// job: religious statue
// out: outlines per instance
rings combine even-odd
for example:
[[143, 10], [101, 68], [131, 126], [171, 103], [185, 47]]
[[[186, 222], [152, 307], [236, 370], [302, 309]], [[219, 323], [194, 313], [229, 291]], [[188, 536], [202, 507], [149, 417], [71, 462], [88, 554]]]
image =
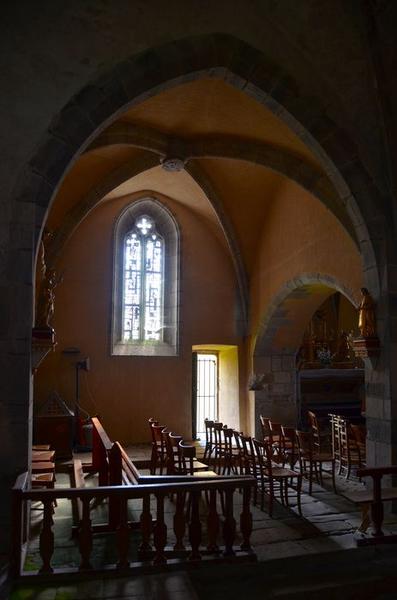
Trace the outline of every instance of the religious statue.
[[373, 338], [377, 337], [376, 331], [376, 327], [375, 304], [367, 288], [361, 288], [362, 299], [359, 308], [359, 320], [358, 327], [362, 338]]
[[57, 275], [55, 269], [47, 269], [42, 285], [37, 310], [36, 327], [52, 328], [52, 321], [54, 313], [55, 289], [62, 280], [62, 277]]

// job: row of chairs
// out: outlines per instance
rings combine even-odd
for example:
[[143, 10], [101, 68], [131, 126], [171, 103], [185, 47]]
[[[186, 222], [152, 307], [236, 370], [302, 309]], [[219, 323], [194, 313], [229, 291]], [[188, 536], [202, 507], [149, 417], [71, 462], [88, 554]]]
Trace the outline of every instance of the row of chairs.
[[160, 425], [158, 420], [151, 418], [148, 420], [151, 433], [152, 441], [152, 447], [150, 465], [150, 474], [155, 475], [158, 471], [160, 475], [166, 474], [169, 475], [194, 475], [196, 472], [202, 474], [209, 469], [208, 465], [197, 460], [196, 455], [196, 446], [184, 442], [182, 436], [173, 432], [164, 425]]
[[301, 431], [291, 427], [287, 427], [268, 418], [261, 415], [260, 420], [263, 439], [269, 443], [273, 449], [274, 456], [274, 460], [283, 464], [288, 463], [293, 471], [297, 462], [301, 475], [307, 479], [309, 484], [309, 494], [311, 494], [314, 480], [321, 485], [323, 485], [323, 472], [331, 474], [333, 488], [336, 494], [335, 469], [335, 460], [333, 454], [322, 445], [321, 440], [313, 430], [309, 431]]
[[[261, 510], [264, 509], [265, 500], [267, 496], [268, 512], [272, 517], [274, 500], [279, 499], [284, 506], [289, 506], [289, 490], [293, 489], [297, 496], [297, 504], [299, 513], [301, 514], [301, 500], [302, 478], [301, 473], [285, 467], [287, 454], [283, 455], [283, 460], [279, 460], [274, 451], [273, 440], [268, 439], [260, 440], [245, 435], [241, 432], [228, 427], [221, 422], [204, 419], [206, 439], [203, 460], [207, 462], [216, 473], [223, 474], [250, 475], [256, 478], [257, 485], [254, 492], [254, 504], [258, 502], [258, 491], [260, 495]], [[283, 447], [287, 449], [287, 444]]]
[[347, 419], [339, 415], [333, 414], [329, 414], [331, 427], [331, 439], [333, 455], [338, 466], [338, 475], [344, 475], [348, 480], [354, 468], [360, 469], [366, 467], [366, 431], [364, 427], [359, 425], [350, 423]]

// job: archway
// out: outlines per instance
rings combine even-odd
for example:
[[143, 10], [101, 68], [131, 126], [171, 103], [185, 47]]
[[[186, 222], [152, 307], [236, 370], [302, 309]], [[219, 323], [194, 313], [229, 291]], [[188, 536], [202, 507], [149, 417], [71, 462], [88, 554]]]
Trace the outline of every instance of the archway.
[[[325, 105], [321, 101], [312, 105], [303, 88], [298, 103], [296, 91], [300, 88], [287, 71], [265, 59], [262, 53], [241, 41], [229, 36], [213, 34], [209, 36], [180, 40], [142, 54], [117, 66], [112, 72], [88, 85], [55, 116], [38, 149], [29, 162], [14, 191], [15, 206], [11, 221], [12, 229], [8, 266], [12, 276], [13, 289], [25, 318], [10, 334], [18, 350], [18, 361], [22, 362], [23, 379], [10, 388], [11, 396], [20, 407], [18, 427], [23, 424], [24, 431], [29, 432], [29, 419], [31, 394], [30, 367], [30, 330], [32, 323], [33, 289], [31, 284], [32, 278], [32, 257], [30, 252], [21, 252], [21, 241], [34, 236], [36, 253], [41, 233], [49, 207], [64, 177], [79, 156], [105, 127], [127, 107], [157, 93], [161, 90], [187, 80], [208, 76], [221, 78], [267, 106], [289, 125], [311, 148], [327, 172], [342, 201], [349, 219], [353, 224], [363, 257], [367, 285], [375, 297], [379, 298], [380, 287], [378, 274], [387, 265], [385, 245], [376, 243], [380, 238], [383, 242], [387, 236], [384, 224], [387, 213], [376, 188], [356, 154], [354, 146], [328, 116]], [[29, 435], [27, 435], [27, 445], [14, 453], [11, 434], [6, 444], [6, 455], [13, 456], [7, 476], [12, 480], [15, 472], [25, 469], [29, 461]], [[378, 306], [381, 319], [387, 316], [387, 301], [384, 297]], [[374, 387], [374, 395], [383, 398], [386, 389]], [[13, 414], [5, 418], [7, 428], [13, 424]], [[19, 257], [18, 270], [14, 272], [15, 255]], [[29, 206], [29, 210], [21, 211], [20, 206]], [[378, 377], [386, 378], [382, 368]]]
[[261, 329], [257, 336], [253, 359], [253, 367], [254, 373], [265, 375], [265, 384], [262, 390], [255, 391], [255, 427], [256, 435], [260, 434], [259, 415], [271, 416], [275, 421], [296, 427], [300, 420], [298, 400], [299, 396], [298, 383], [297, 357], [305, 330], [313, 314], [331, 295], [337, 291], [347, 298], [354, 306], [358, 306], [358, 290], [351, 290], [330, 276], [318, 274], [304, 274], [297, 279], [287, 282], [274, 299], [263, 320]]

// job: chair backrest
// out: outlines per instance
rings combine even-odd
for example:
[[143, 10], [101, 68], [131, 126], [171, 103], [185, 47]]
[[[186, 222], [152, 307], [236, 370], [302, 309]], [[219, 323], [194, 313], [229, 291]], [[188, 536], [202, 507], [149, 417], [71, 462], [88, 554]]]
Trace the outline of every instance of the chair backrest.
[[256, 470], [256, 466], [255, 451], [252, 439], [252, 437], [241, 434], [239, 435], [242, 449], [244, 469], [247, 474], [255, 475]]
[[148, 423], [151, 431], [152, 442], [155, 443], [154, 434], [152, 428], [153, 425], [158, 425], [159, 423], [157, 420], [151, 417], [151, 418], [148, 419]]
[[166, 446], [165, 438], [162, 434], [163, 430], [167, 431], [167, 429], [164, 425], [153, 424], [152, 423], [151, 428], [153, 443], [157, 445], [157, 446], [162, 445], [164, 449]]
[[263, 473], [264, 469], [266, 472], [266, 476], [271, 477], [272, 475], [272, 450], [271, 446], [268, 442], [259, 440], [254, 437], [252, 441], [255, 454], [255, 458], [257, 466]]
[[214, 431], [214, 442], [216, 446], [221, 447], [223, 440], [223, 427], [224, 427], [223, 423], [219, 422], [214, 422], [214, 427], [213, 425]]
[[166, 437], [167, 451], [167, 473], [172, 474], [179, 470], [181, 461], [179, 443], [184, 439], [179, 435], [169, 431]]
[[355, 441], [358, 448], [362, 448], [365, 447], [366, 443], [366, 431], [365, 427], [355, 424], [350, 424], [350, 428], [352, 433], [352, 436]]
[[284, 453], [291, 449], [293, 453], [297, 444], [296, 439], [296, 433], [295, 429], [291, 427], [287, 427], [282, 425], [281, 428], [281, 448]]
[[179, 442], [179, 453], [181, 465], [181, 469], [184, 474], [188, 474], [193, 475], [194, 473], [194, 460], [196, 456], [196, 450], [195, 446], [189, 444], [185, 444], [182, 439]]
[[313, 442], [313, 446], [316, 452], [320, 452], [321, 450], [320, 431], [317, 417], [315, 413], [311, 411], [308, 411], [308, 420], [310, 429], [312, 434]]
[[306, 458], [310, 460], [312, 456], [313, 452], [312, 436], [311, 432], [307, 432], [296, 430], [296, 437], [298, 448], [298, 453], [301, 458]]
[[206, 418], [204, 420], [205, 429], [206, 443], [207, 445], [211, 445], [213, 444], [214, 436], [214, 421], [213, 421]]
[[334, 458], [339, 460], [340, 456], [340, 438], [341, 418], [339, 415], [333, 414], [329, 414], [331, 427], [331, 433], [332, 451]]
[[223, 431], [224, 444], [225, 448], [225, 452], [231, 454], [232, 452], [234, 436], [234, 430], [225, 426], [222, 431]]
[[262, 439], [267, 439], [270, 434], [271, 434], [270, 425], [270, 418], [265, 417], [262, 415], [260, 415], [260, 422], [262, 435]]

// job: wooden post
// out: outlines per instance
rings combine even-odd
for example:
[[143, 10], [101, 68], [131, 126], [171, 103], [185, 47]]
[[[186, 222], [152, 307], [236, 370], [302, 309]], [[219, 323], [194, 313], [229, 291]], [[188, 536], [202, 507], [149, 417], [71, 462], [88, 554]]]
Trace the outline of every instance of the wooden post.
[[217, 552], [219, 549], [217, 542], [217, 538], [218, 536], [220, 523], [219, 516], [217, 510], [216, 500], [217, 492], [215, 489], [211, 489], [209, 494], [210, 498], [209, 505], [209, 511], [207, 519], [208, 539], [208, 544], [207, 549], [212, 552]]
[[233, 499], [234, 489], [227, 489], [225, 492], [225, 519], [223, 529], [223, 534], [225, 545], [224, 556], [233, 556], [235, 553], [233, 547], [235, 536], [236, 526], [236, 522], [233, 515]]
[[87, 495], [82, 498], [82, 505], [83, 505], [81, 525], [79, 531], [79, 545], [81, 557], [81, 561], [79, 571], [92, 569], [90, 562], [90, 557], [92, 549], [92, 531], [90, 515], [90, 499]]
[[154, 559], [154, 565], [166, 564], [167, 560], [164, 550], [167, 540], [167, 527], [165, 523], [164, 516], [164, 494], [160, 492], [156, 494], [157, 502], [157, 515], [156, 524], [154, 528], [154, 544], [156, 551]]
[[23, 490], [20, 488], [14, 488], [12, 491], [12, 545], [11, 568], [11, 573], [15, 579], [20, 576], [22, 568], [22, 546], [23, 524]]
[[117, 541], [119, 557], [119, 560], [117, 565], [119, 569], [124, 569], [129, 567], [128, 555], [129, 545], [129, 537], [128, 514], [128, 499], [125, 497], [123, 497], [120, 504], [120, 522], [117, 533]]
[[241, 545], [241, 550], [247, 551], [251, 551], [250, 538], [252, 531], [252, 514], [250, 508], [251, 488], [246, 486], [243, 490], [243, 509], [240, 518], [240, 527], [243, 538], [243, 542]]
[[43, 524], [40, 536], [40, 553], [43, 563], [39, 573], [52, 573], [51, 560], [54, 549], [54, 535], [52, 529], [53, 521], [52, 517], [53, 507], [53, 500], [43, 499], [44, 511]]
[[201, 525], [199, 511], [199, 506], [200, 492], [191, 492], [191, 518], [189, 528], [189, 537], [191, 545], [191, 553], [188, 560], [201, 560], [201, 555], [199, 549], [201, 542]]
[[[120, 449], [117, 443], [114, 443], [109, 453], [109, 485], [122, 485], [122, 458]], [[114, 494], [110, 494], [109, 497], [109, 524], [110, 528], [115, 529], [119, 526], [120, 520], [120, 498]]]
[[176, 497], [176, 510], [173, 521], [174, 525], [174, 531], [176, 539], [176, 542], [174, 546], [174, 550], [184, 550], [185, 548], [183, 541], [186, 525], [184, 510], [185, 504], [185, 493], [181, 492], [177, 492]]
[[143, 558], [145, 553], [151, 551], [150, 538], [152, 531], [153, 524], [152, 521], [152, 516], [150, 510], [150, 495], [148, 492], [143, 498], [143, 508], [142, 513], [140, 517], [142, 540], [141, 544], [139, 548], [139, 552]]
[[381, 537], [385, 535], [382, 530], [382, 525], [384, 517], [384, 512], [383, 505], [381, 497], [381, 484], [382, 474], [373, 474], [373, 486], [374, 500], [371, 507], [371, 514], [374, 527], [373, 535], [377, 537]]

